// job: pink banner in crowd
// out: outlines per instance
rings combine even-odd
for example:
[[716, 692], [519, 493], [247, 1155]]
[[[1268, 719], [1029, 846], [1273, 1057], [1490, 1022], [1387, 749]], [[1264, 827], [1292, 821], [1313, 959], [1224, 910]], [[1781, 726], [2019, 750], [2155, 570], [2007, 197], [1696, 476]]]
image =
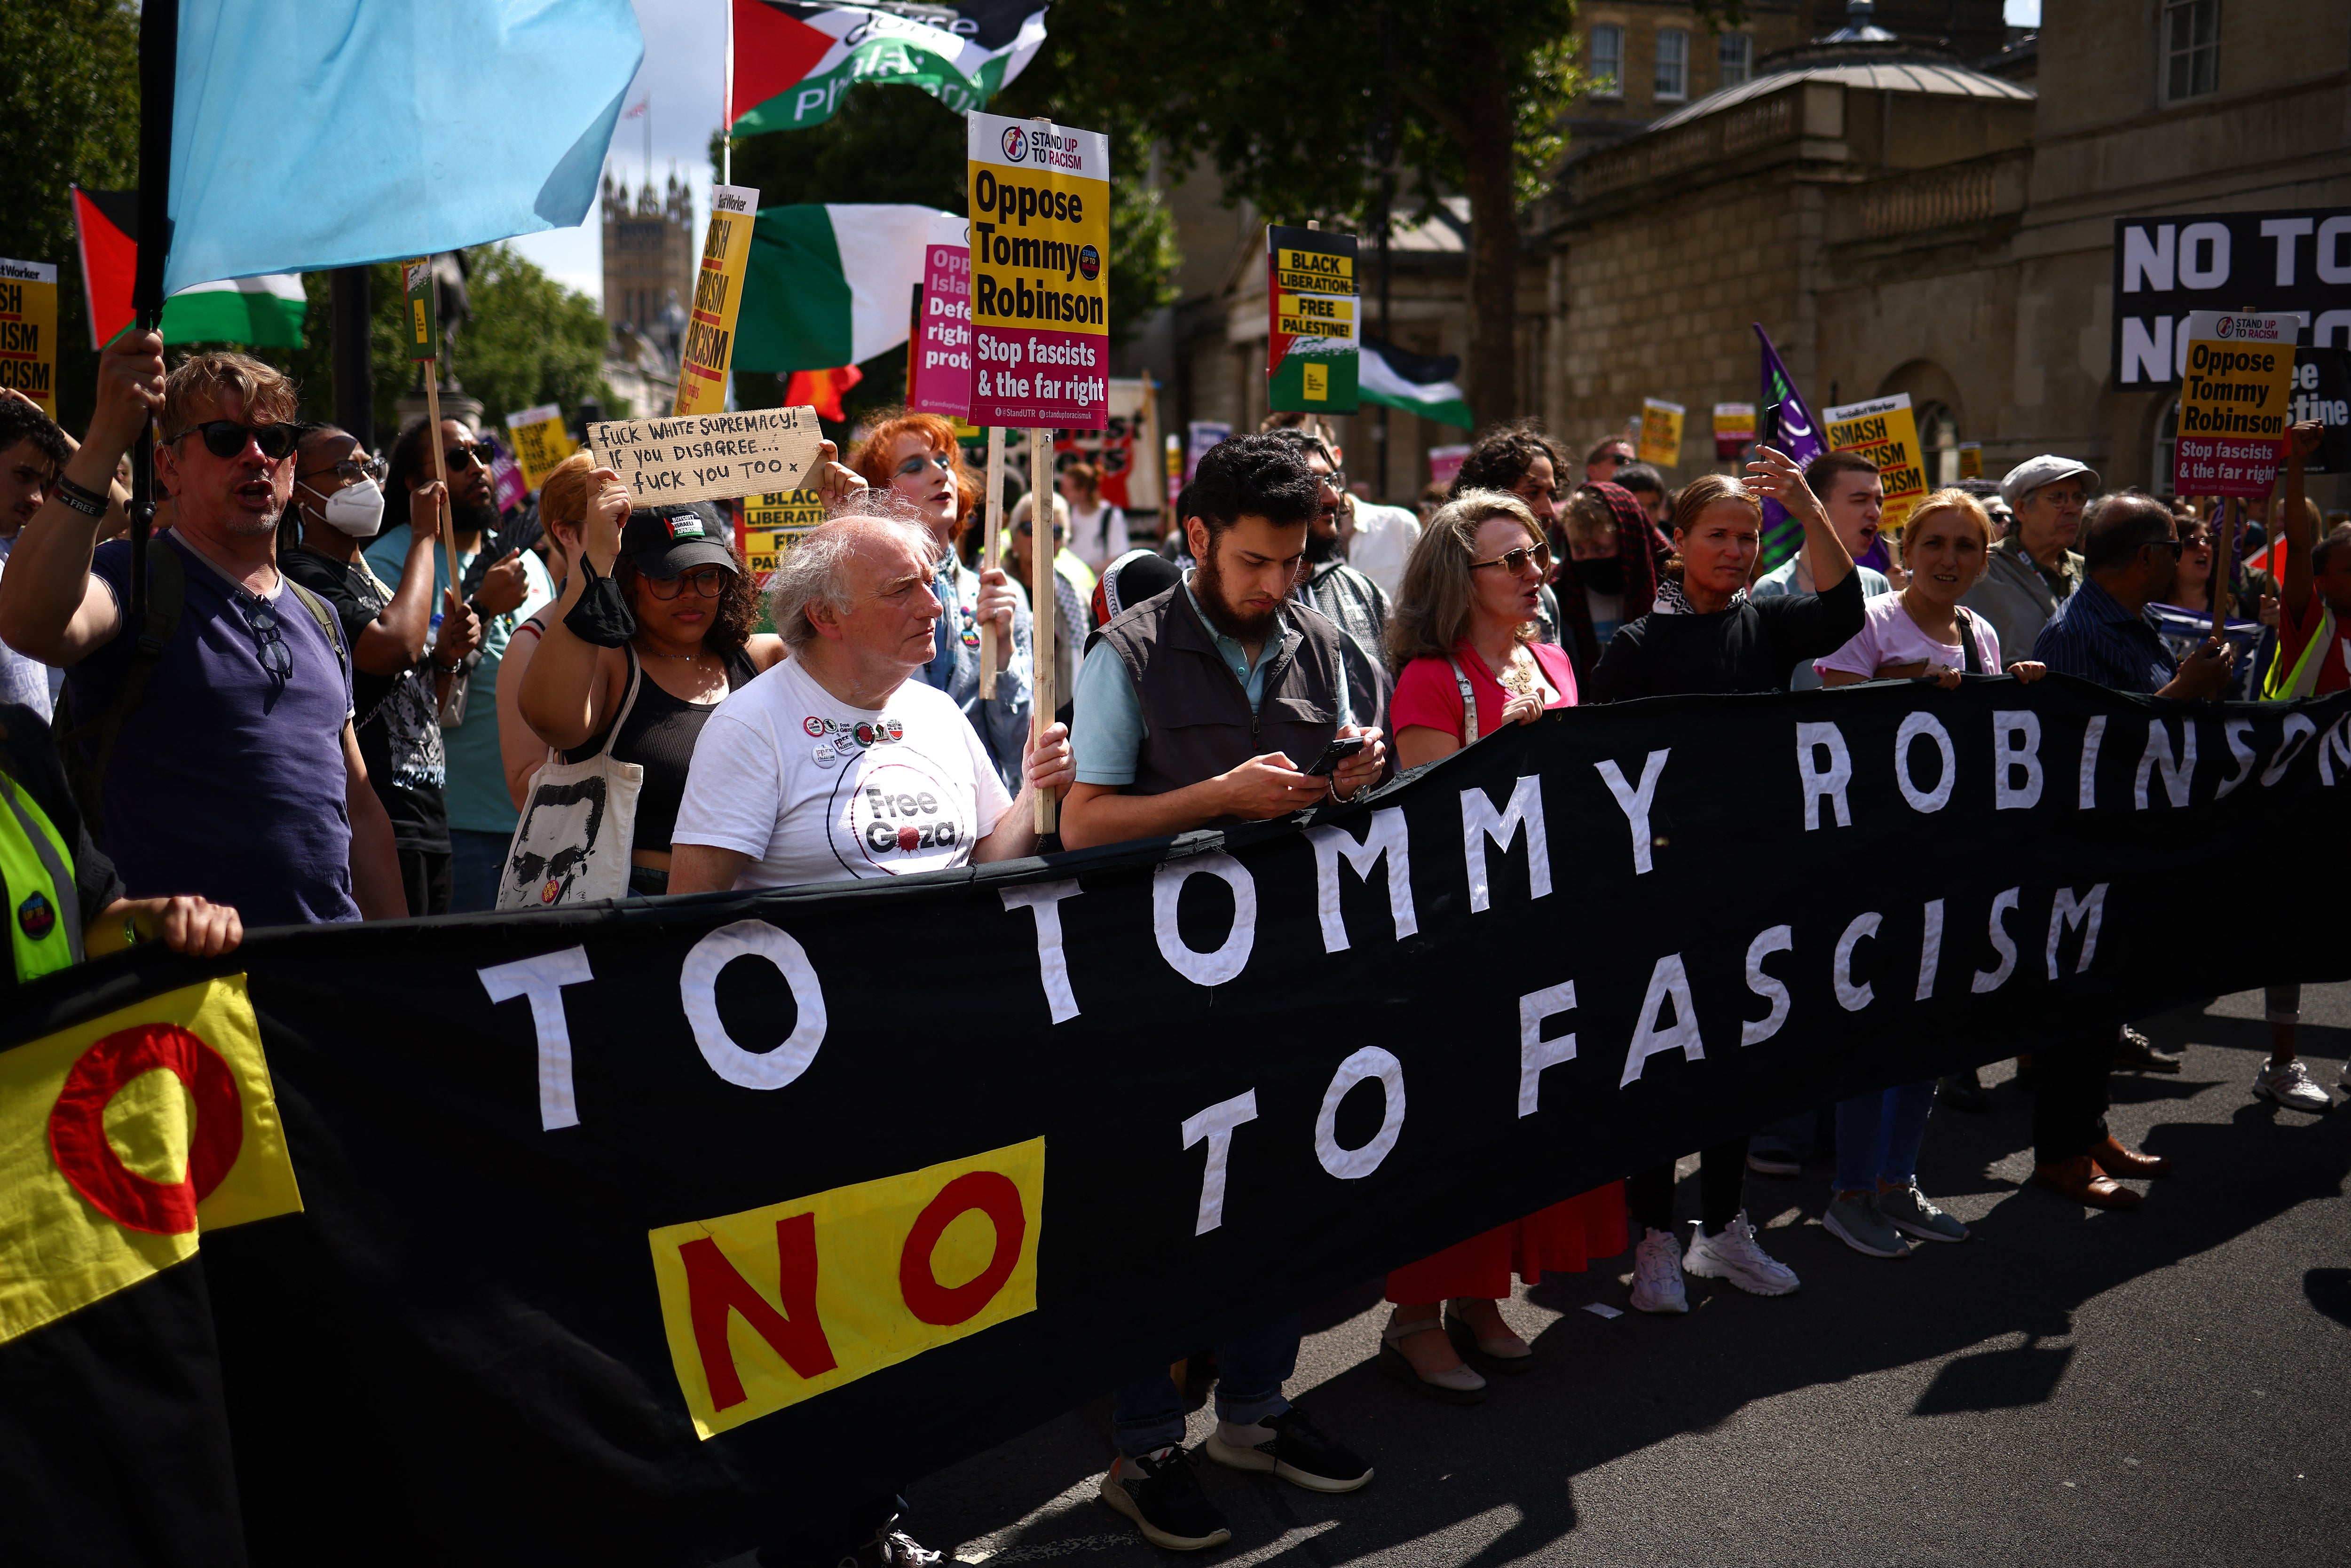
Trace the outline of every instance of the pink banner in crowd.
[[915, 410], [963, 418], [970, 412], [972, 383], [972, 332], [969, 309], [970, 266], [966, 220], [947, 214], [934, 216], [926, 246], [918, 328], [910, 357], [909, 406]]

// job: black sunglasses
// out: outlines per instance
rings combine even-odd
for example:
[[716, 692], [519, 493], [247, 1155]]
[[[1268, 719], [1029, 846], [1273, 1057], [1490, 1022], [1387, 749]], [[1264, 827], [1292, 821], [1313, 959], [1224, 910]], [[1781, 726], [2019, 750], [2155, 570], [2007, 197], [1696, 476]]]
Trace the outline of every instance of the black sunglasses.
[[264, 670], [282, 681], [289, 679], [294, 668], [290, 650], [282, 639], [276, 615], [265, 601], [249, 602], [244, 593], [232, 594], [232, 602], [256, 639], [256, 655]]
[[1552, 556], [1548, 545], [1538, 545], [1518, 547], [1489, 560], [1471, 562], [1471, 570], [1499, 565], [1513, 575], [1522, 572], [1531, 558], [1539, 570], [1547, 572], [1552, 563]]
[[447, 449], [444, 453], [445, 465], [449, 470], [462, 472], [477, 462], [486, 467], [495, 457], [497, 450], [494, 443], [486, 437], [472, 443]]
[[193, 434], [201, 435], [205, 447], [214, 456], [225, 459], [240, 455], [249, 439], [268, 461], [281, 461], [294, 452], [305, 426], [293, 423], [277, 423], [251, 426], [234, 420], [215, 419], [193, 425], [164, 440], [168, 445]]
[[2188, 541], [2174, 538], [2148, 541], [2147, 548], [2169, 548], [2176, 560], [2182, 557]]

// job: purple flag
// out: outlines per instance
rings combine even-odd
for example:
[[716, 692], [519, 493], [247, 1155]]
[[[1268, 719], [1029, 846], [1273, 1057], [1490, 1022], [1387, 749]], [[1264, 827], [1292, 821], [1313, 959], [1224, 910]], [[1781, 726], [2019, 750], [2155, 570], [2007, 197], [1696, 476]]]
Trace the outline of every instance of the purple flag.
[[[1802, 467], [1825, 451], [1816, 420], [1761, 323], [1753, 323], [1761, 350], [1761, 392], [1760, 410], [1780, 404], [1778, 428], [1770, 444]], [[1764, 500], [1761, 546], [1761, 570], [1771, 570], [1793, 557], [1802, 543], [1802, 527], [1773, 500]]]

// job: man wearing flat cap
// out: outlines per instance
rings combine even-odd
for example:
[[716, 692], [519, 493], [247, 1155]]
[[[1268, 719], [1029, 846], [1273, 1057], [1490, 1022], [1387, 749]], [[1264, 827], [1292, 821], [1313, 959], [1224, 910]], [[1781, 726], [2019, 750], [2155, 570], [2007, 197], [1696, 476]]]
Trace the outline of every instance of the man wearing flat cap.
[[2084, 559], [2074, 549], [2085, 501], [2101, 487], [2098, 475], [2083, 463], [2044, 454], [2015, 466], [2001, 480], [2000, 492], [2014, 512], [2015, 525], [1990, 551], [1987, 570], [1960, 602], [1992, 623], [2003, 649], [2030, 649], [2044, 625], [2084, 580]]

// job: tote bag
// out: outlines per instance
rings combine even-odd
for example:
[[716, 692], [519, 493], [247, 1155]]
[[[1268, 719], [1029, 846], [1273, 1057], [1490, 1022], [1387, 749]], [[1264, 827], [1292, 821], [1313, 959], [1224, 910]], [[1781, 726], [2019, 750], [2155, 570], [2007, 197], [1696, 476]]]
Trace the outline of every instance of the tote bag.
[[582, 762], [563, 763], [554, 749], [534, 777], [502, 870], [496, 908], [501, 911], [540, 909], [626, 896], [628, 892], [634, 816], [643, 778], [643, 765], [615, 760], [611, 751], [632, 711], [643, 674], [632, 648], [627, 694], [600, 753]]

